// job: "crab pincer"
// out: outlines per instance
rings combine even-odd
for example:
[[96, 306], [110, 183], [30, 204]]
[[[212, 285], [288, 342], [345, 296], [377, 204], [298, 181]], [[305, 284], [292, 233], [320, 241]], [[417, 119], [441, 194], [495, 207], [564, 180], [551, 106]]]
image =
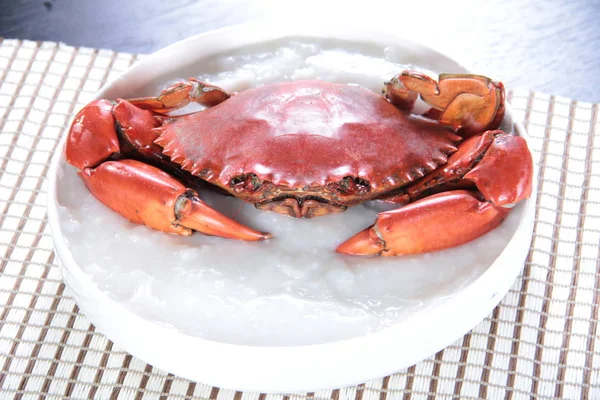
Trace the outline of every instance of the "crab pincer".
[[379, 214], [376, 223], [372, 226], [362, 231], [339, 246], [336, 252], [359, 255], [381, 255], [386, 256], [423, 253], [453, 247], [470, 241], [488, 232], [498, 226], [510, 211], [501, 207], [496, 207], [489, 202], [481, 201], [476, 194], [465, 190], [458, 190], [436, 194], [398, 209]]
[[134, 159], [126, 159], [130, 156], [169, 168], [170, 162], [163, 157], [154, 141], [159, 136], [154, 129], [160, 124], [152, 112], [141, 109], [124, 100], [116, 101], [98, 100], [91, 103], [79, 112], [72, 125], [65, 150], [67, 162], [80, 169], [79, 174], [89, 191], [106, 206], [133, 222], [145, 225], [156, 230], [188, 236], [194, 231], [231, 239], [254, 241], [268, 239], [271, 235], [247, 227], [219, 213], [200, 199], [197, 193], [169, 174], [154, 166]]
[[199, 198], [196, 192], [187, 188], [168, 174], [150, 165], [135, 160], [106, 161], [96, 168], [88, 168], [80, 172], [80, 176], [91, 193], [105, 205], [135, 223], [143, 224], [156, 230], [188, 236], [195, 230], [205, 234], [238, 240], [255, 241], [271, 238], [270, 234], [256, 231], [226, 217], [209, 206]]
[[498, 131], [487, 131], [483, 135], [470, 138], [463, 142], [456, 153], [449, 158], [448, 163], [405, 189], [405, 199], [411, 203], [398, 209], [379, 214], [375, 224], [342, 243], [337, 249], [339, 253], [373, 255], [395, 255], [423, 253], [461, 245], [479, 237], [497, 227], [508, 215], [511, 206], [530, 196], [533, 167], [532, 159], [524, 139]]

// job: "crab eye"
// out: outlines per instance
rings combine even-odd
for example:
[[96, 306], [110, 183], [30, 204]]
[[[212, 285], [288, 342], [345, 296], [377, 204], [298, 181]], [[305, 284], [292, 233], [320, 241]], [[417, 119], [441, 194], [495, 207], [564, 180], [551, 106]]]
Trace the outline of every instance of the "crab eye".
[[237, 176], [231, 179], [231, 183], [230, 181], [231, 186], [236, 186], [245, 181], [245, 176], [243, 175], [239, 176]]
[[361, 196], [367, 194], [370, 190], [370, 183], [365, 179], [359, 177], [345, 176], [339, 183], [339, 190], [347, 194], [353, 194]]
[[253, 192], [257, 190], [262, 184], [259, 178], [253, 173], [244, 174], [233, 177], [230, 182], [230, 185], [236, 193], [249, 192]]

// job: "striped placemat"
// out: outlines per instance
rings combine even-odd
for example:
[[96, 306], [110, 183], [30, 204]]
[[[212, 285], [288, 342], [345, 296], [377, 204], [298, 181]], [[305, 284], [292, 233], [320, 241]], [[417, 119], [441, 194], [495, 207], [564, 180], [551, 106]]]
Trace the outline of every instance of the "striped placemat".
[[540, 169], [534, 239], [523, 272], [499, 306], [467, 335], [438, 353], [408, 369], [353, 387], [309, 393], [282, 395], [234, 392], [189, 381], [157, 369], [126, 353], [101, 334], [78, 309], [61, 280], [46, 221], [46, 177], [50, 159], [71, 117], [105, 81], [127, 68], [136, 59], [136, 55], [84, 48], [75, 48], [51, 42], [34, 42], [4, 39], [0, 44], [0, 303], [0, 398], [97, 399], [278, 399], [282, 398], [357, 399], [381, 399], [484, 398], [497, 399], [552, 398], [587, 399], [600, 398], [600, 344], [597, 337], [600, 285], [599, 263], [600, 239], [600, 148], [598, 106], [539, 93], [512, 91], [509, 96], [517, 118], [523, 121], [532, 138], [530, 145]]

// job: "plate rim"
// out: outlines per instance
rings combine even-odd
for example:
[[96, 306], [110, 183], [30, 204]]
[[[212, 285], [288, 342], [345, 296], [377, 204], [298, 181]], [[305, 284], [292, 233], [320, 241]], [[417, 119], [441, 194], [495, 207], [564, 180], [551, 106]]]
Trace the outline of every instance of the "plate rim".
[[[523, 267], [532, 237], [538, 181], [537, 166], [535, 162], [531, 197], [518, 206], [526, 208], [515, 232], [502, 252], [483, 274], [460, 292], [445, 301], [382, 330], [366, 335], [327, 343], [295, 346], [256, 346], [217, 342], [188, 335], [162, 326], [144, 318], [121, 306], [98, 288], [77, 264], [68, 248], [63, 235], [58, 212], [57, 187], [66, 136], [64, 132], [52, 160], [48, 176], [48, 219], [53, 240], [64, 280], [83, 312], [103, 334], [127, 351], [152, 365], [189, 379], [228, 389], [274, 393], [328, 389], [360, 383], [370, 379], [386, 376], [414, 364], [444, 348], [462, 336], [487, 316], [505, 295]], [[253, 40], [266, 36], [270, 41], [288, 37], [328, 38], [376, 43], [367, 39], [376, 33], [392, 44], [403, 42], [426, 48], [452, 60], [457, 60], [432, 46], [406, 36], [401, 32], [391, 32], [368, 27], [362, 28], [331, 24], [306, 34], [306, 28], [289, 22], [269, 25], [268, 35], [262, 21], [253, 21], [191, 36], [157, 51], [141, 60], [102, 87], [92, 98], [96, 99], [124, 84], [126, 76], [143, 75], [144, 70], [168, 53], [179, 52], [194, 44], [219, 38], [246, 35], [246, 39]], [[433, 340], [426, 350], [404, 353], [402, 363], [395, 360], [393, 346], [396, 340], [407, 337], [400, 332], [418, 326], [423, 330], [443, 327], [430, 321], [446, 321], [444, 340], [426, 337]], [[206, 366], [174, 360], [166, 352], [190, 353], [188, 346], [195, 347], [194, 356], [201, 354], [210, 360]], [[463, 313], [459, 323], [448, 319], [448, 309], [456, 310], [469, 305], [472, 299], [478, 299], [476, 306], [470, 305], [470, 313]], [[137, 328], [138, 335], [134, 335], [114, 324], [115, 319]], [[100, 315], [81, 293], [96, 299], [104, 308]], [[481, 296], [492, 283], [499, 289], [487, 300], [481, 300]], [[521, 123], [514, 121], [516, 131], [528, 141], [528, 136]], [[151, 343], [165, 345], [165, 339], [173, 342], [162, 349], [147, 345]], [[152, 339], [139, 340], [138, 334], [151, 332]], [[519, 260], [506, 268], [507, 253], [511, 253], [510, 260]], [[108, 320], [101, 315], [116, 313], [117, 317]], [[513, 116], [512, 110], [507, 103], [506, 114]], [[306, 368], [320, 372], [307, 375]], [[385, 349], [385, 353], [375, 354], [377, 350]], [[362, 353], [356, 354], [356, 349], [361, 349]], [[188, 368], [194, 364], [193, 372]], [[220, 51], [228, 50], [220, 46]]]

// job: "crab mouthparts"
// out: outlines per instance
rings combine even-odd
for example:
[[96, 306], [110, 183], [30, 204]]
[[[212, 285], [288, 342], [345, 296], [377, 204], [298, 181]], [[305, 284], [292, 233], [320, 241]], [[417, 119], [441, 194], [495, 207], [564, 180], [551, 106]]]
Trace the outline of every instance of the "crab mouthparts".
[[323, 215], [345, 211], [347, 206], [329, 203], [325, 199], [314, 197], [303, 198], [301, 197], [288, 197], [277, 199], [262, 203], [255, 204], [256, 208], [263, 210], [275, 211], [283, 215], [286, 215], [297, 218], [310, 218]]

